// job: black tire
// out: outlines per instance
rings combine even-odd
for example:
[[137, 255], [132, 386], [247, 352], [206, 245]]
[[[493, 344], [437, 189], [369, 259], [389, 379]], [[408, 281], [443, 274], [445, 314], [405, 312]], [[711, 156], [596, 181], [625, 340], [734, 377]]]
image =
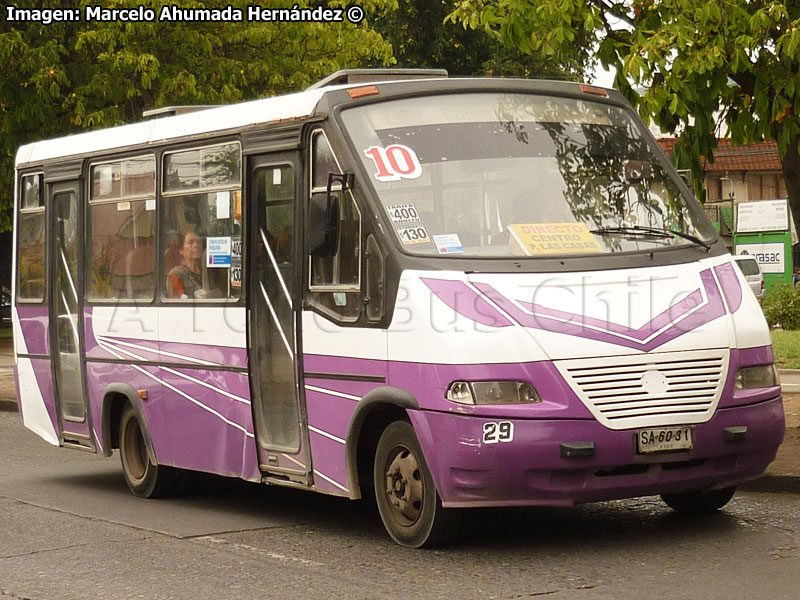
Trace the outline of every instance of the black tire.
[[708, 492], [696, 491], [692, 491], [661, 495], [662, 500], [671, 508], [680, 514], [695, 515], [710, 514], [726, 505], [731, 500], [734, 495], [736, 490], [736, 486], [733, 486]]
[[394, 541], [403, 546], [413, 548], [430, 547], [443, 544], [451, 540], [458, 530], [459, 511], [443, 509], [441, 502], [412, 425], [405, 421], [395, 421], [385, 429], [378, 442], [374, 465], [374, 487], [377, 506], [385, 528]]
[[119, 435], [119, 446], [121, 462], [126, 483], [133, 494], [138, 497], [145, 498], [158, 498], [176, 494], [181, 492], [187, 481], [187, 476], [186, 472], [171, 467], [155, 464], [150, 459], [139, 418], [131, 405], [127, 404], [123, 410], [120, 418]]

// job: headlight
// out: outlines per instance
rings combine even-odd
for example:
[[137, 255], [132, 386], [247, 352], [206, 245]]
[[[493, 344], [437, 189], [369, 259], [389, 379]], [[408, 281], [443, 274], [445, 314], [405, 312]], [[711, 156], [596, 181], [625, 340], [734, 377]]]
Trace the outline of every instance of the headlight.
[[735, 382], [735, 389], [750, 389], [771, 387], [779, 385], [777, 373], [774, 364], [762, 365], [740, 368], [737, 372]]
[[543, 402], [541, 398], [535, 389], [529, 383], [514, 381], [466, 382], [461, 381], [452, 383], [447, 392], [447, 400], [463, 404], [484, 405], [523, 404]]

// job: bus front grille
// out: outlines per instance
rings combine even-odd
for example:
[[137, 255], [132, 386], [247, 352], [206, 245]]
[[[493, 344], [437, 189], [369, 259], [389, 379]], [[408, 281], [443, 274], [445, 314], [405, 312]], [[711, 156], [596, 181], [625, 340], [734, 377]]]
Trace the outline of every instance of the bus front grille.
[[729, 352], [726, 348], [709, 350], [557, 361], [556, 366], [575, 392], [593, 415], [604, 425], [615, 430], [643, 427], [700, 423], [707, 421], [712, 417], [720, 398], [728, 370]]

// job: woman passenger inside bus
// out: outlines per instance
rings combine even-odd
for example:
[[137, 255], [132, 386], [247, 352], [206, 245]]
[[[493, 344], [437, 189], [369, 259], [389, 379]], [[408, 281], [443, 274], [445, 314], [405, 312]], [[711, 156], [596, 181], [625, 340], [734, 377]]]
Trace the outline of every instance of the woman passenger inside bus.
[[182, 258], [182, 262], [170, 270], [167, 276], [167, 293], [169, 298], [203, 298], [208, 297], [208, 292], [203, 288], [202, 279], [202, 260], [204, 249], [204, 239], [193, 230], [190, 229], [180, 234], [178, 242], [178, 251]]

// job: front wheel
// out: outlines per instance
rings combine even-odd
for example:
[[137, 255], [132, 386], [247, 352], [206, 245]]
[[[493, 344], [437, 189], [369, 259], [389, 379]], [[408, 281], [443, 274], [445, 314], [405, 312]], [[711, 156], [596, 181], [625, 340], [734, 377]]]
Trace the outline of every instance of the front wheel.
[[678, 513], [694, 515], [709, 514], [725, 506], [732, 498], [736, 490], [736, 486], [732, 486], [708, 492], [696, 491], [683, 492], [668, 494], [664, 494], [660, 497], [667, 505]]
[[156, 464], [150, 460], [139, 417], [131, 405], [127, 404], [123, 410], [120, 420], [119, 435], [120, 458], [126, 483], [133, 494], [138, 497], [147, 498], [157, 498], [179, 493], [181, 488], [185, 485], [186, 475], [179, 470], [171, 467]]
[[389, 425], [382, 434], [377, 446], [374, 467], [374, 487], [377, 505], [385, 527], [390, 536], [401, 546], [417, 548], [442, 544], [451, 539], [457, 529], [458, 515], [452, 510], [443, 509], [431, 475], [412, 426], [407, 421], [398, 421]]

